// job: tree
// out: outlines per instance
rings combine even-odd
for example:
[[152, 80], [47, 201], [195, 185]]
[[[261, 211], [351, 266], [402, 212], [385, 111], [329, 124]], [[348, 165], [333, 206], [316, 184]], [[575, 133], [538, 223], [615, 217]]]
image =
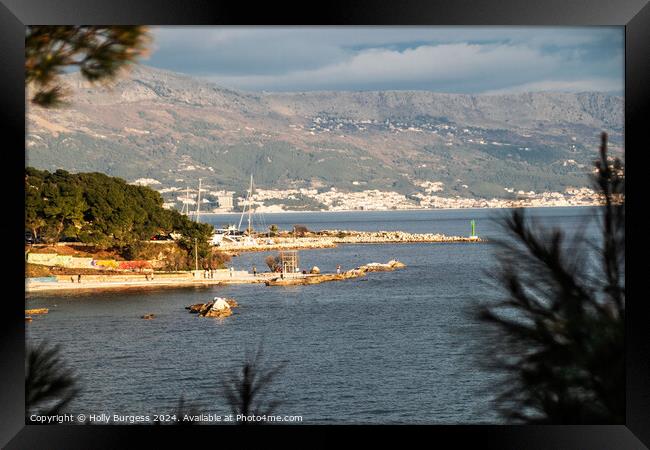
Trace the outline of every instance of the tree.
[[28, 419], [32, 414], [55, 415], [62, 413], [64, 408], [79, 392], [76, 378], [72, 370], [67, 367], [61, 359], [59, 347], [52, 347], [42, 343], [35, 347], [28, 347], [26, 356], [25, 387], [25, 414]]
[[293, 228], [294, 234], [300, 237], [304, 237], [306, 233], [309, 233], [309, 229], [304, 225], [294, 225]]
[[481, 306], [479, 319], [496, 327], [499, 337], [490, 356], [507, 377], [496, 403], [506, 419], [528, 423], [585, 424], [615, 424], [625, 422], [625, 375], [624, 356], [625, 286], [624, 266], [625, 246], [624, 171], [620, 160], [609, 158], [607, 154], [607, 135], [603, 133], [600, 154], [594, 184], [602, 196], [601, 243], [588, 247], [576, 239], [567, 245], [562, 231], [534, 230], [523, 212], [517, 210], [503, 223], [515, 241], [502, 244], [496, 278], [506, 291], [507, 298], [495, 305]]
[[25, 174], [26, 226], [36, 236], [40, 236], [55, 243], [62, 236], [73, 237], [84, 243], [92, 243], [100, 248], [117, 250], [124, 256], [132, 258], [142, 250], [141, 241], [150, 239], [156, 233], [168, 234], [176, 231], [183, 236], [178, 242], [179, 246], [186, 254], [184, 267], [194, 267], [195, 247], [202, 266], [219, 267], [226, 259], [212, 254], [209, 243], [214, 227], [210, 224], [193, 222], [176, 210], [167, 210], [162, 207], [163, 201], [159, 193], [147, 187], [131, 185], [122, 179], [99, 173], [82, 173], [72, 174], [62, 170], [52, 173], [28, 167]]
[[[246, 417], [252, 415], [258, 416], [271, 415], [282, 402], [278, 400], [268, 400], [265, 396], [268, 387], [284, 367], [284, 363], [267, 369], [262, 364], [262, 348], [260, 345], [254, 357], [248, 356], [243, 365], [240, 373], [232, 373], [226, 380], [224, 384], [223, 393], [234, 415], [241, 415]], [[248, 422], [242, 421], [238, 423], [245, 426]]]
[[25, 42], [25, 86], [33, 86], [35, 92], [31, 98], [32, 103], [46, 107], [60, 105], [65, 95], [64, 89], [58, 81], [60, 76], [71, 67], [78, 67], [81, 76], [86, 80], [92, 82], [114, 78], [122, 68], [145, 54], [147, 44], [150, 38], [146, 27], [138, 26], [27, 26]]
[[276, 256], [270, 255], [265, 258], [265, 262], [271, 271], [271, 272], [275, 272], [280, 269], [281, 269], [281, 260], [279, 256]]
[[46, 226], [45, 218], [42, 212], [44, 207], [42, 195], [43, 180], [36, 174], [30, 174], [28, 169], [25, 178], [25, 225], [31, 232], [34, 239], [38, 239], [40, 234], [40, 230]]
[[57, 242], [64, 232], [72, 235], [76, 234], [76, 229], [81, 227], [85, 205], [82, 194], [82, 190], [78, 184], [74, 182], [66, 182], [65, 179], [69, 174], [62, 170], [54, 173], [51, 182], [43, 185], [43, 212], [45, 216], [45, 223], [47, 227], [46, 234], [47, 241]]
[[[262, 364], [263, 349], [261, 344], [253, 357], [248, 353], [240, 370], [233, 370], [224, 376], [219, 387], [215, 393], [224, 398], [235, 416], [241, 415], [247, 417], [251, 415], [259, 416], [270, 415], [274, 413], [275, 408], [282, 404], [282, 400], [273, 400], [269, 388], [276, 377], [284, 367], [286, 363], [270, 366]], [[200, 411], [195, 405], [187, 404], [181, 395], [178, 405], [172, 414], [177, 417], [176, 425], [191, 425], [202, 422], [199, 417]], [[251, 424], [261, 424], [265, 422], [242, 420], [237, 419], [237, 424], [242, 425]], [[201, 398], [205, 400], [205, 391]], [[160, 422], [153, 422], [157, 425], [163, 424]]]
[[210, 259], [212, 253], [210, 248], [209, 241], [214, 229], [211, 224], [193, 222], [188, 219], [176, 211], [172, 211], [178, 215], [179, 223], [174, 227], [183, 236], [178, 242], [180, 247], [186, 250], [192, 262], [191, 267], [194, 268], [195, 254], [196, 249], [196, 256], [200, 262], [200, 267], [207, 266], [206, 262]]

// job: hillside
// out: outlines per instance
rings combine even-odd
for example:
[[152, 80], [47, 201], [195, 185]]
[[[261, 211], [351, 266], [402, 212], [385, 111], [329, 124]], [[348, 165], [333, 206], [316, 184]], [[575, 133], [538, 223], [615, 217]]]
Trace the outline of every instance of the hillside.
[[30, 106], [28, 113], [27, 164], [41, 169], [79, 172], [98, 171], [129, 180], [149, 178], [159, 181], [155, 189], [195, 186], [200, 176], [208, 189], [228, 189], [242, 193], [252, 172], [259, 187], [272, 189], [303, 188], [351, 190], [381, 189], [408, 194], [420, 191], [424, 182], [442, 182], [442, 196], [501, 197], [510, 195], [506, 190], [560, 191], [570, 186], [586, 186], [600, 131], [609, 131], [612, 154], [622, 155], [623, 98], [597, 93], [566, 94], [552, 93], [481, 95], [440, 94], [424, 91], [274, 93], [247, 93], [224, 89], [206, 81], [139, 65], [112, 86], [90, 86], [75, 75], [65, 76], [72, 102], [69, 106], [52, 111]]

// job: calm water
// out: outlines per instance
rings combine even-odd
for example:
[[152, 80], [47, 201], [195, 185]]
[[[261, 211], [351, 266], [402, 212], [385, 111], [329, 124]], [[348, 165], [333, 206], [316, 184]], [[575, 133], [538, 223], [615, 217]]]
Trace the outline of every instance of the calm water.
[[[75, 368], [83, 384], [82, 393], [70, 408], [74, 413], [149, 414], [172, 412], [181, 396], [204, 413], [230, 413], [216, 390], [226, 374], [240, 366], [246, 354], [262, 343], [266, 364], [287, 363], [268, 393], [283, 402], [276, 412], [303, 416], [304, 423], [493, 423], [499, 421], [490, 404], [498, 377], [480, 367], [479, 356], [489, 354], [490, 333], [467, 313], [477, 302], [493, 299], [499, 294], [487, 284], [484, 270], [493, 266], [494, 245], [484, 244], [347, 245], [332, 249], [300, 251], [301, 267], [319, 266], [323, 271], [333, 271], [338, 263], [343, 270], [370, 262], [385, 262], [395, 257], [408, 265], [403, 271], [370, 274], [365, 278], [311, 286], [275, 287], [255, 285], [58, 296], [29, 296], [27, 307], [49, 307], [51, 313], [26, 324], [27, 340], [60, 343], [66, 360]], [[310, 229], [398, 230], [469, 235], [469, 221], [475, 218], [479, 235], [492, 239], [504, 236], [491, 218], [506, 211], [461, 210], [437, 211], [266, 214], [265, 222], [289, 230], [293, 224], [304, 224]], [[594, 234], [595, 227], [584, 228], [584, 221], [595, 212], [590, 208], [552, 208], [529, 210], [542, 225], [561, 227], [570, 233]], [[206, 301], [217, 295], [234, 297], [240, 304], [234, 315], [223, 321], [200, 318], [185, 311], [185, 305]], [[262, 271], [267, 253], [249, 253], [232, 259], [233, 267], [248, 269], [254, 264]], [[205, 220], [218, 225], [237, 222], [238, 216], [205, 216]], [[139, 317], [152, 312], [157, 318], [147, 322]]]

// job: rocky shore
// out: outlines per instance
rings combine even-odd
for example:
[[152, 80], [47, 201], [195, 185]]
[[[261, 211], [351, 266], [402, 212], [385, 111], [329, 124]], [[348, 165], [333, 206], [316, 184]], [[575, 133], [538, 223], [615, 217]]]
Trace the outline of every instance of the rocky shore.
[[382, 231], [372, 232], [341, 230], [324, 230], [316, 233], [310, 232], [298, 237], [284, 235], [271, 238], [273, 244], [263, 240], [268, 238], [259, 237], [256, 245], [233, 243], [225, 243], [216, 248], [222, 251], [234, 254], [238, 252], [267, 251], [290, 249], [305, 249], [328, 248], [336, 247], [340, 244], [375, 244], [398, 243], [479, 243], [485, 241], [477, 236], [472, 237], [460, 236], [449, 236], [439, 233], [412, 233], [401, 231]]
[[404, 263], [396, 260], [392, 260], [385, 264], [381, 263], [370, 263], [344, 272], [331, 274], [297, 274], [286, 277], [278, 277], [265, 281], [266, 286], [281, 286], [318, 284], [330, 281], [338, 281], [365, 276], [366, 273], [370, 272], [391, 271], [406, 267]]
[[412, 233], [400, 231], [388, 231], [368, 232], [337, 230], [329, 230], [321, 232], [333, 236], [333, 243], [352, 243], [356, 244], [365, 243], [414, 243], [418, 242], [429, 243], [435, 243], [439, 242], [443, 243], [456, 242], [483, 242], [483, 240], [477, 237], [453, 236], [449, 236], [439, 233]]

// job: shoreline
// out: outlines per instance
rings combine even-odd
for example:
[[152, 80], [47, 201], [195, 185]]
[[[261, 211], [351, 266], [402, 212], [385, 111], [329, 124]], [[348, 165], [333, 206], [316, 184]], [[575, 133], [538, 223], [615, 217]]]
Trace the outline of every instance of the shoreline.
[[[183, 274], [158, 272], [153, 280], [147, 275], [130, 273], [112, 274], [94, 274], [87, 273], [83, 275], [83, 283], [74, 283], [74, 278], [67, 275], [55, 275], [53, 279], [39, 279], [35, 277], [25, 278], [25, 294], [43, 292], [65, 292], [85, 290], [90, 291], [111, 289], [152, 288], [161, 288], [193, 286], [206, 286], [236, 284], [252, 284], [265, 282], [278, 274], [260, 271], [256, 276], [246, 271], [234, 271], [218, 270], [211, 275], [215, 278], [206, 278], [201, 276], [202, 271], [189, 271]], [[242, 253], [293, 250], [300, 250], [332, 248], [342, 245], [396, 244], [435, 244], [456, 243], [475, 244], [487, 242], [478, 236], [473, 237], [450, 236], [428, 233], [423, 234], [400, 232], [354, 232], [343, 236], [335, 236], [331, 235], [314, 237], [290, 238], [281, 238], [273, 244], [260, 244], [252, 246], [234, 244], [222, 246], [217, 250], [235, 257]]]
[[[516, 206], [490, 207], [461, 207], [439, 208], [422, 208], [390, 209], [360, 210], [356, 209], [350, 210], [312, 210], [298, 211], [292, 210], [267, 212], [263, 211], [254, 211], [254, 213], [268, 215], [291, 214], [298, 214], [302, 213], [307, 214], [330, 213], [369, 213], [392, 212], [414, 212], [421, 211], [425, 212], [440, 211], [484, 210], [505, 210], [509, 209], [538, 208], [578, 208], [597, 207], [604, 206], [599, 204], [591, 204], [587, 205], [538, 205]], [[201, 212], [199, 216], [241, 216], [242, 212]], [[195, 214], [189, 214], [192, 216]]]
[[267, 286], [280, 286], [311, 285], [331, 281], [339, 281], [361, 277], [370, 272], [378, 272], [391, 271], [406, 267], [403, 263], [396, 260], [392, 260], [385, 264], [379, 263], [369, 263], [346, 271], [333, 273], [294, 273], [282, 275], [276, 272], [263, 272], [255, 275], [247, 271], [241, 271], [231, 272], [226, 275], [215, 278], [200, 278], [195, 271], [192, 277], [187, 276], [166, 277], [162, 273], [157, 280], [147, 279], [143, 280], [141, 275], [116, 276], [117, 280], [110, 280], [111, 276], [97, 277], [100, 279], [74, 283], [55, 281], [25, 281], [26, 300], [33, 294], [43, 293], [47, 295], [68, 294], [72, 292], [83, 293], [90, 293], [100, 291], [121, 291], [137, 289], [143, 290], [152, 289], [222, 286], [244, 284], [263, 284]]
[[240, 275], [231, 279], [206, 279], [202, 278], [196, 279], [177, 277], [179, 278], [164, 278], [157, 280], [142, 280], [141, 276], [133, 275], [134, 280], [104, 281], [88, 281], [80, 283], [60, 283], [56, 282], [34, 283], [25, 282], [25, 294], [32, 294], [44, 293], [50, 295], [59, 293], [109, 291], [113, 290], [118, 291], [137, 289], [175, 288], [198, 287], [205, 287], [223, 285], [246, 284], [262, 284], [271, 278], [277, 277], [277, 274], [264, 272], [259, 274], [255, 277], [251, 274], [245, 275]]

